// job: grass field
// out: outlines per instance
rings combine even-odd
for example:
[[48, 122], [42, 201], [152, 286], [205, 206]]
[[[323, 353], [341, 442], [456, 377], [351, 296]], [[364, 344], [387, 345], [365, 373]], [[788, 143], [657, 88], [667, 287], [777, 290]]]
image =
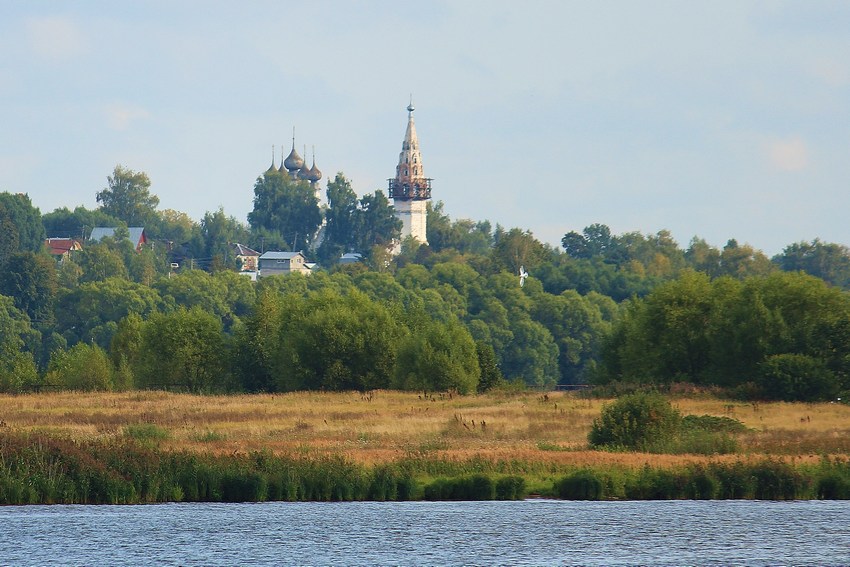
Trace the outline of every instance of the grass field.
[[728, 416], [742, 421], [750, 430], [739, 436], [740, 453], [727, 456], [667, 455], [589, 451], [586, 435], [606, 400], [585, 399], [574, 393], [517, 393], [499, 392], [477, 396], [455, 396], [379, 391], [368, 394], [311, 392], [269, 395], [205, 396], [144, 391], [121, 393], [48, 393], [0, 397], [0, 427], [19, 432], [41, 432], [82, 441], [135, 438], [167, 450], [184, 450], [222, 455], [267, 450], [279, 455], [339, 456], [356, 463], [370, 465], [409, 459], [516, 461], [547, 467], [614, 465], [641, 466], [647, 463], [662, 467], [686, 463], [777, 456], [799, 462], [815, 461], [824, 455], [850, 455], [850, 407], [840, 404], [743, 403], [697, 395], [670, 398], [682, 414]]

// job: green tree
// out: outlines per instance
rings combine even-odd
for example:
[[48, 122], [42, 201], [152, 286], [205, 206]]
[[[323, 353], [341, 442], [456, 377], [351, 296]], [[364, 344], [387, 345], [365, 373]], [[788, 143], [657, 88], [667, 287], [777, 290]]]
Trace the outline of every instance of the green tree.
[[10, 258], [4, 269], [0, 271], [0, 294], [12, 297], [17, 308], [25, 312], [30, 319], [40, 328], [51, 328], [54, 318], [54, 303], [57, 290], [57, 278], [55, 266], [55, 262], [48, 256], [31, 252], [14, 253]]
[[547, 328], [527, 316], [517, 317], [511, 322], [510, 329], [514, 339], [504, 348], [501, 354], [501, 367], [506, 379], [513, 381], [521, 381], [532, 387], [544, 389], [552, 389], [557, 383], [559, 378], [558, 365], [558, 348]]
[[249, 392], [273, 392], [278, 390], [273, 367], [273, 360], [279, 343], [278, 332], [281, 326], [284, 309], [282, 296], [274, 290], [266, 289], [259, 294], [250, 314], [246, 317], [244, 326], [237, 332], [234, 353], [235, 363], [233, 368], [237, 378], [243, 389]]
[[13, 298], [0, 295], [0, 392], [18, 392], [37, 383], [38, 377], [37, 369], [32, 353], [26, 350], [26, 344], [32, 342], [37, 333], [31, 328], [26, 314], [15, 308]]
[[464, 394], [476, 392], [481, 372], [475, 343], [469, 333], [458, 321], [447, 323], [433, 322], [403, 338], [399, 346], [393, 384], [394, 388], [410, 390], [430, 390], [445, 391], [453, 389]]
[[480, 377], [478, 385], [478, 392], [480, 393], [488, 391], [504, 382], [504, 378], [499, 367], [494, 349], [490, 344], [483, 341], [476, 341], [476, 351], [480, 373]]
[[123, 224], [121, 220], [107, 214], [100, 209], [92, 210], [87, 209], [83, 206], [78, 206], [72, 211], [66, 207], [58, 208], [53, 211], [42, 216], [42, 221], [48, 237], [57, 237], [74, 238], [82, 240], [86, 240], [94, 227], [113, 227]]
[[109, 278], [102, 281], [84, 283], [73, 289], [61, 290], [58, 295], [56, 313], [57, 331], [62, 334], [71, 345], [81, 341], [89, 343], [93, 341], [103, 348], [108, 348], [121, 320], [133, 313], [145, 317], [164, 305], [157, 291], [149, 287], [120, 278]]
[[809, 242], [801, 242], [789, 245], [783, 249], [782, 253], [774, 257], [773, 261], [784, 271], [801, 271], [820, 278], [833, 285], [846, 289], [850, 288], [850, 249], [844, 245], [822, 242], [819, 238]]
[[187, 270], [168, 278], [159, 279], [153, 286], [166, 303], [185, 308], [198, 307], [204, 311], [213, 314], [222, 321], [226, 329], [230, 330], [238, 321], [239, 317], [248, 314], [255, 299], [255, 291], [249, 278], [229, 271], [218, 272], [212, 275], [201, 270]]
[[262, 229], [281, 234], [292, 250], [306, 249], [311, 242], [321, 223], [322, 217], [317, 198], [310, 184], [302, 180], [293, 180], [287, 175], [270, 170], [257, 179], [254, 188], [254, 208], [248, 215], [248, 220], [252, 230]]
[[130, 313], [118, 322], [116, 329], [109, 346], [109, 357], [115, 371], [114, 380], [116, 389], [123, 390], [131, 388], [135, 382], [133, 371], [138, 365], [142, 342], [142, 331], [144, 324], [142, 317], [137, 313]]
[[155, 222], [157, 218], [156, 208], [159, 204], [159, 197], [150, 193], [150, 179], [146, 173], [133, 171], [119, 164], [115, 166], [113, 174], [107, 178], [107, 187], [97, 193], [96, 198], [102, 212], [118, 219], [130, 226], [144, 226], [150, 222]]
[[686, 260], [694, 270], [705, 272], [712, 277], [729, 276], [741, 279], [752, 276], [761, 276], [766, 275], [775, 270], [776, 266], [761, 252], [746, 244], [741, 245], [734, 239], [730, 239], [721, 251], [709, 246], [704, 240], [694, 238], [685, 254]]
[[206, 212], [202, 220], [192, 245], [196, 255], [196, 267], [200, 267], [214, 271], [225, 268], [234, 269], [238, 268], [232, 245], [236, 243], [243, 243], [249, 240], [249, 232], [247, 227], [233, 216], [228, 217], [221, 206], [215, 213]]
[[494, 264], [500, 268], [514, 274], [518, 274], [521, 267], [530, 270], [547, 260], [551, 254], [545, 245], [534, 238], [532, 232], [514, 228], [506, 232], [498, 226], [495, 235], [495, 244], [491, 254]]
[[482, 254], [487, 254], [492, 244], [491, 224], [487, 221], [476, 222], [468, 219], [462, 219], [452, 222], [449, 216], [444, 213], [444, 202], [439, 201], [432, 205], [430, 200], [427, 204], [427, 236], [430, 247], [437, 252], [449, 249], [454, 249], [461, 253]]
[[92, 391], [109, 391], [113, 389], [113, 368], [105, 351], [96, 345], [88, 345], [84, 343], [79, 343], [66, 351], [56, 351], [51, 358], [47, 372], [46, 381], [50, 384], [71, 390]]
[[218, 318], [195, 307], [187, 310], [182, 308], [170, 313], [154, 312], [143, 327], [138, 366], [134, 372], [139, 386], [145, 388], [159, 388], [180, 387], [196, 393], [224, 392], [229, 385], [224, 338], [221, 323]]
[[42, 250], [46, 236], [39, 209], [33, 206], [28, 195], [3, 192], [0, 196], [0, 235], [0, 261], [2, 261], [4, 253], [20, 251], [38, 252]]
[[325, 265], [333, 265], [342, 253], [356, 251], [358, 245], [357, 232], [357, 222], [358, 200], [349, 180], [341, 173], [337, 173], [335, 179], [329, 182], [327, 189], [328, 209], [326, 213], [326, 226], [324, 232], [324, 239], [318, 251], [319, 261]]
[[156, 216], [149, 221], [145, 228], [150, 238], [165, 240], [177, 244], [188, 244], [201, 227], [185, 213], [171, 209], [167, 209], [157, 212]]
[[341, 296], [331, 290], [325, 290], [306, 297], [286, 296], [286, 306], [279, 335], [280, 347], [275, 356], [275, 372], [279, 380], [279, 389], [285, 391], [308, 389], [345, 390], [361, 391], [388, 387], [395, 363], [398, 340], [404, 331], [388, 309], [356, 290]]
[[614, 333], [606, 346], [602, 357], [610, 363], [617, 358], [616, 369], [609, 365], [608, 370], [617, 375], [616, 379], [627, 381], [658, 381], [662, 382], [683, 381], [699, 382], [710, 364], [710, 340], [707, 332], [713, 305], [710, 280], [707, 275], [693, 272], [685, 272], [679, 279], [662, 284], [643, 300], [635, 302], [624, 311], [620, 332]]
[[834, 400], [841, 390], [841, 385], [836, 377], [827, 367], [824, 361], [810, 356], [799, 354], [780, 354], [767, 357], [760, 365], [757, 382], [766, 398], [792, 402], [800, 401], [809, 402]]
[[[94, 243], [90, 242], [80, 251], [75, 255], [75, 262], [79, 267], [81, 272], [78, 279], [79, 283], [102, 281], [111, 278], [129, 279], [129, 273], [121, 249], [121, 243], [106, 238], [100, 242]], [[128, 240], [124, 242], [132, 248]]]
[[394, 209], [383, 191], [377, 190], [372, 194], [366, 194], [360, 199], [356, 219], [356, 231], [357, 239], [355, 243], [356, 248], [366, 257], [374, 260], [376, 250], [387, 250], [392, 242], [400, 238], [402, 222], [395, 215]]
[[[602, 342], [611, 330], [611, 318], [606, 319], [606, 314], [616, 311], [616, 304], [609, 298], [595, 294], [597, 303], [580, 295], [576, 291], [568, 290], [557, 296], [542, 293], [536, 298], [531, 311], [532, 318], [546, 327], [552, 335], [559, 350], [560, 383], [571, 384], [586, 382], [586, 370], [592, 367]], [[603, 308], [599, 303], [608, 303], [607, 308]]]

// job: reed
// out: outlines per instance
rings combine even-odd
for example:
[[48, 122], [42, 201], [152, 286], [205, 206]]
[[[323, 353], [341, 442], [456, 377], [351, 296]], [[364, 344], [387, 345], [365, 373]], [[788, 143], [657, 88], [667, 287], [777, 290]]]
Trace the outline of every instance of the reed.
[[[440, 479], [472, 478], [480, 474], [490, 479], [498, 498], [511, 493], [593, 496], [592, 486], [564, 488], [558, 483], [582, 470], [603, 483], [599, 498], [654, 497], [730, 498], [847, 497], [850, 487], [846, 458], [850, 451], [850, 407], [840, 404], [740, 403], [691, 392], [667, 398], [691, 425], [677, 446], [664, 447], [661, 453], [591, 451], [586, 438], [606, 399], [583, 399], [572, 393], [499, 392], [477, 396], [439, 395], [378, 391], [366, 397], [356, 392], [330, 393], [306, 392], [278, 395], [201, 396], [136, 390], [122, 393], [50, 393], [0, 397], [0, 502], [139, 502], [249, 499], [300, 500], [390, 500], [423, 498], [426, 487]], [[509, 478], [522, 479], [522, 487], [510, 489]]]
[[0, 504], [69, 503], [130, 503], [184, 501], [213, 501], [230, 502], [280, 500], [296, 501], [407, 500], [471, 500], [520, 499], [531, 493], [568, 499], [687, 499], [748, 498], [777, 500], [827, 498], [850, 499], [850, 462], [847, 458], [825, 457], [816, 462], [767, 458], [709, 462], [694, 462], [666, 467], [647, 464], [641, 467], [605, 464], [583, 467], [480, 458], [457, 461], [434, 461], [424, 458], [411, 458], [375, 466], [364, 465], [334, 455], [276, 455], [268, 451], [225, 455], [159, 449], [134, 439], [78, 441], [50, 435], [2, 431], [0, 435]]

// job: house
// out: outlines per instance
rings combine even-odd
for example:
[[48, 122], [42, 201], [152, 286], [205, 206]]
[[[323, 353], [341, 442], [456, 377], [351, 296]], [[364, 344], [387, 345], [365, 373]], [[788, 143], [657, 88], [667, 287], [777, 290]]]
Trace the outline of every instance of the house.
[[248, 247], [238, 243], [232, 244], [235, 257], [240, 267], [240, 272], [257, 272], [259, 268], [259, 261], [260, 253]]
[[46, 238], [45, 244], [50, 254], [57, 258], [57, 260], [61, 263], [70, 258], [72, 252], [74, 252], [82, 250], [82, 246], [78, 240], [71, 238]]
[[310, 269], [307, 265], [306, 259], [301, 252], [289, 252], [271, 251], [263, 254], [259, 257], [259, 272], [260, 277], [265, 277], [275, 275], [287, 275], [292, 273], [296, 273], [310, 274]]
[[351, 264], [355, 263], [362, 262], [362, 255], [358, 253], [344, 253], [338, 260], [338, 264]]
[[[148, 242], [144, 227], [128, 227], [127, 229], [130, 241], [134, 244], [136, 250], [140, 251], [143, 245]], [[113, 238], [117, 227], [96, 227], [92, 229], [90, 237], [89, 237], [91, 241], [96, 242], [100, 241], [102, 238], [107, 237]]]

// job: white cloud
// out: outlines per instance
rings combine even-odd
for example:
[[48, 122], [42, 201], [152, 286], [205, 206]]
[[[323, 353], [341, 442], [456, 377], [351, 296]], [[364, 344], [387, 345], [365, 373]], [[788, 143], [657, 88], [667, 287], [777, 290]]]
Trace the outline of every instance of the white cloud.
[[45, 59], [55, 62], [62, 62], [72, 59], [86, 50], [86, 42], [83, 34], [76, 23], [67, 18], [59, 17], [33, 18], [27, 22], [27, 33], [30, 44], [36, 53]]
[[134, 105], [116, 104], [110, 104], [103, 109], [106, 116], [108, 125], [111, 129], [121, 131], [127, 130], [133, 121], [150, 117], [150, 113], [145, 109]]
[[782, 139], [776, 139], [768, 141], [765, 146], [765, 150], [769, 161], [775, 168], [781, 171], [793, 172], [800, 171], [807, 168], [809, 164], [809, 151], [805, 141], [798, 137]]

